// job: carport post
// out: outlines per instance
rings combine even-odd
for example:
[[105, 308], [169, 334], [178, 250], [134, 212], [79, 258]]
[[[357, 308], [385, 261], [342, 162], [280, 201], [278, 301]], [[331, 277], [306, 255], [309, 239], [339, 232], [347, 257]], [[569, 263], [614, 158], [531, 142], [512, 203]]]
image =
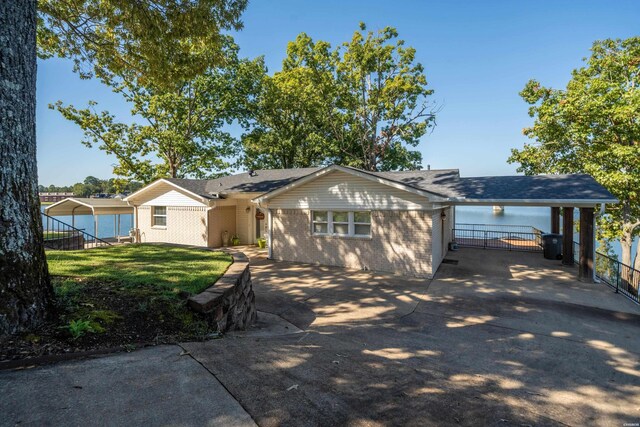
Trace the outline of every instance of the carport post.
[[560, 232], [560, 208], [558, 207], [551, 207], [551, 230], [550, 232], [554, 234], [559, 234]]
[[580, 227], [579, 234], [580, 238], [579, 261], [579, 280], [585, 282], [593, 282], [594, 270], [594, 208], [580, 208]]
[[573, 215], [574, 207], [563, 207], [563, 231], [562, 254], [562, 264], [565, 265], [570, 266], [574, 265], [573, 236], [573, 232], [574, 228], [573, 223]]

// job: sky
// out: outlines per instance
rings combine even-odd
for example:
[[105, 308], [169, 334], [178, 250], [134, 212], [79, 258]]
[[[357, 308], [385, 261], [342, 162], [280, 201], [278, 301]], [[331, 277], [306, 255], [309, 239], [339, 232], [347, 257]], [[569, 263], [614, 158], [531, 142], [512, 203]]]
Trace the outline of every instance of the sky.
[[[303, 31], [316, 40], [327, 40], [334, 46], [349, 40], [361, 21], [372, 31], [392, 26], [398, 30], [400, 38], [417, 50], [416, 60], [423, 64], [430, 88], [435, 91], [430, 100], [437, 105], [436, 127], [421, 138], [418, 148], [423, 154], [423, 168], [459, 168], [462, 176], [515, 175], [517, 166], [506, 163], [512, 148], [521, 148], [528, 139], [522, 135], [522, 129], [532, 124], [527, 105], [518, 94], [528, 80], [534, 78], [545, 86], [565, 88], [573, 69], [580, 67], [594, 40], [609, 38], [626, 38], [640, 35], [640, 0], [577, 1], [478, 1], [278, 0], [251, 0], [243, 16], [244, 29], [234, 35], [243, 56], [252, 58], [263, 54], [270, 73], [280, 70], [287, 44]], [[80, 108], [95, 100], [100, 110], [107, 110], [124, 122], [131, 122], [130, 107], [116, 94], [96, 80], [82, 80], [73, 72], [71, 60], [49, 59], [38, 61], [37, 100], [37, 129], [39, 184], [70, 185], [91, 175], [104, 179], [112, 177], [112, 165], [117, 162], [96, 147], [88, 148], [81, 144], [82, 130], [47, 106], [59, 100]]]

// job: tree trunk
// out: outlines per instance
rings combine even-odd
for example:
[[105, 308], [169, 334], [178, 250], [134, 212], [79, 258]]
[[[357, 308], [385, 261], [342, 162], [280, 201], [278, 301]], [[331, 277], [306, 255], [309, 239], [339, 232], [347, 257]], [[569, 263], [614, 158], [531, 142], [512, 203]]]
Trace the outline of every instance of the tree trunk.
[[635, 256], [634, 258], [634, 262], [632, 266], [634, 270], [631, 278], [630, 282], [632, 286], [633, 290], [632, 292], [636, 295], [638, 295], [640, 290], [640, 243], [636, 250]]
[[36, 61], [36, 0], [23, 1], [0, 1], [0, 109], [0, 214], [0, 334], [11, 334], [35, 327], [45, 319], [51, 306], [53, 291], [50, 283], [43, 244], [42, 224], [37, 184], [35, 124]]
[[632, 247], [633, 241], [632, 230], [629, 224], [623, 224], [623, 231], [620, 239], [621, 249], [621, 261], [623, 265], [620, 268], [621, 286], [626, 290], [637, 294], [637, 290], [634, 291], [633, 287], [634, 279], [631, 268], [628, 268], [632, 266]]

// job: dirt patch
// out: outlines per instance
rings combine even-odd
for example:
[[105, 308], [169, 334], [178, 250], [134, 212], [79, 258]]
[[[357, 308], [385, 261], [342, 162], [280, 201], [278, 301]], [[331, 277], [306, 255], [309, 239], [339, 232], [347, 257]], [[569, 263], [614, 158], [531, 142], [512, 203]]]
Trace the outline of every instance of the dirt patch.
[[36, 330], [20, 335], [0, 338], [0, 361], [26, 359], [58, 354], [64, 354], [120, 347], [125, 350], [141, 343], [161, 344], [189, 340], [201, 340], [215, 332], [215, 327], [208, 324], [205, 318], [191, 311], [186, 304], [187, 294], [158, 293], [156, 286], [139, 285], [134, 288], [115, 282], [89, 281], [53, 278], [56, 294], [56, 309], [53, 318]]

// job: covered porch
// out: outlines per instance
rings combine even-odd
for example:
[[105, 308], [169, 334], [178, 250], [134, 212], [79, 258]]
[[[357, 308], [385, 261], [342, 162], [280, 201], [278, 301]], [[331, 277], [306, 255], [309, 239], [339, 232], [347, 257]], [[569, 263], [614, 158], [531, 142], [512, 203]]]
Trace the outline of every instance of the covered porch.
[[[550, 223], [546, 230], [524, 225], [454, 224], [454, 237], [459, 246], [480, 247], [486, 249], [503, 249], [513, 251], [542, 252], [542, 235], [549, 233], [562, 235], [562, 263], [567, 266], [572, 266], [577, 263], [579, 280], [593, 282], [596, 278], [594, 264], [596, 254], [595, 249], [595, 205], [587, 204], [566, 201], [560, 206], [550, 205]], [[539, 207], [544, 205], [535, 201], [502, 201], [500, 205], [503, 209], [509, 207]], [[578, 242], [574, 242], [574, 209], [579, 210], [579, 219], [578, 223], [579, 237]], [[478, 202], [456, 203], [456, 205], [495, 206], [489, 203]], [[562, 209], [562, 222], [560, 214]]]
[[265, 238], [267, 229], [266, 225], [267, 213], [266, 209], [261, 208], [251, 201], [248, 195], [247, 197], [235, 197], [216, 200], [208, 210], [207, 221], [208, 247], [224, 247], [233, 245], [233, 237], [237, 238], [237, 244], [244, 245], [252, 245], [257, 243], [258, 239]]

